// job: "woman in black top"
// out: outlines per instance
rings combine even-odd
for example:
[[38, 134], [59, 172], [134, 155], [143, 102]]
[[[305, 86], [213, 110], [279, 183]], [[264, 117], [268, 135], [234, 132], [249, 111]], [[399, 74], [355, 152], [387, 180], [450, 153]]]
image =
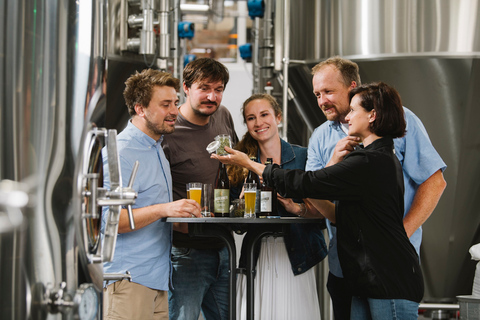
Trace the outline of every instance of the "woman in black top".
[[393, 139], [404, 135], [406, 126], [400, 96], [396, 90], [384, 83], [375, 83], [354, 88], [350, 93], [351, 109], [346, 119], [349, 124], [349, 135], [361, 138], [364, 148], [351, 152], [338, 164], [316, 171], [284, 170], [275, 165], [266, 166], [250, 161], [247, 156], [230, 148], [231, 155], [222, 157], [213, 156], [225, 163], [240, 165], [261, 174], [268, 185], [274, 186], [281, 195], [286, 197], [336, 200], [336, 207], [327, 209], [323, 205], [320, 212], [337, 225], [338, 252], [341, 265], [354, 297], [352, 301], [351, 319], [418, 319], [418, 305], [424, 294], [423, 279], [416, 251], [409, 241], [403, 226], [403, 179], [401, 166], [394, 153]]

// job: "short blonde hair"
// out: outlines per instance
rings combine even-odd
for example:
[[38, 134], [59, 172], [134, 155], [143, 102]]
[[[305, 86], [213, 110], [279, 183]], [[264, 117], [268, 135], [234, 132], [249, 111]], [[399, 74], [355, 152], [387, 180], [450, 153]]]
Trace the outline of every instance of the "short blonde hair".
[[341, 73], [344, 83], [346, 87], [350, 87], [351, 84], [354, 80], [358, 87], [361, 83], [358, 65], [354, 62], [350, 60], [342, 58], [339, 56], [335, 56], [327, 59], [319, 63], [312, 68], [312, 75], [314, 75], [326, 66], [330, 65], [335, 67]]

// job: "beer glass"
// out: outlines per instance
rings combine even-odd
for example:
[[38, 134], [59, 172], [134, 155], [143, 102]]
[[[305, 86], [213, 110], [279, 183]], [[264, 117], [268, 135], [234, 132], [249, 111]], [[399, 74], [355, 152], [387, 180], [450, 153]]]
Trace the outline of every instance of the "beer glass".
[[257, 185], [256, 183], [245, 183], [244, 186], [245, 209], [244, 219], [245, 218], [256, 218], [255, 211], [256, 193]]
[[201, 213], [203, 217], [210, 217], [213, 215], [211, 214], [213, 207], [213, 188], [212, 184], [203, 184], [203, 187], [201, 197]]
[[202, 183], [197, 182], [193, 182], [188, 184], [187, 194], [187, 198], [195, 200], [199, 205], [201, 205], [202, 185]]

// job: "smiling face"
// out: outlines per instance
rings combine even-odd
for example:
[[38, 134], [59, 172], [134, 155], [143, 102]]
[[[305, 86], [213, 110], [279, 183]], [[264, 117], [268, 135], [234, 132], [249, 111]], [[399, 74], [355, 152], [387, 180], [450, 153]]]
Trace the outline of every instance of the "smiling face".
[[335, 121], [345, 122], [345, 117], [349, 110], [349, 99], [348, 92], [357, 85], [353, 81], [351, 86], [346, 86], [339, 70], [334, 65], [326, 65], [315, 73], [312, 80], [313, 90], [319, 106], [328, 120]]
[[135, 106], [137, 114], [143, 121], [144, 132], [157, 141], [162, 134], [168, 134], [173, 132], [175, 123], [178, 113], [178, 104], [179, 102], [175, 88], [167, 86], [154, 86], [151, 100], [147, 108], [137, 105]]
[[375, 110], [368, 111], [361, 106], [362, 98], [360, 94], [356, 94], [351, 101], [350, 111], [347, 115], [345, 119], [349, 124], [349, 129], [348, 134], [352, 136], [357, 136], [363, 139], [372, 133], [370, 128], [370, 124], [375, 120]]
[[207, 82], [194, 82], [189, 89], [184, 83], [184, 90], [187, 96], [187, 104], [189, 104], [193, 112], [197, 116], [204, 117], [208, 117], [215, 113], [219, 107], [222, 100], [225, 87], [224, 83], [221, 81], [217, 81], [211, 82], [205, 81]]
[[278, 125], [281, 120], [281, 115], [276, 116], [273, 108], [267, 100], [263, 99], [256, 99], [251, 101], [245, 106], [244, 111], [245, 119], [248, 131], [254, 139], [260, 142], [264, 142], [278, 136]]

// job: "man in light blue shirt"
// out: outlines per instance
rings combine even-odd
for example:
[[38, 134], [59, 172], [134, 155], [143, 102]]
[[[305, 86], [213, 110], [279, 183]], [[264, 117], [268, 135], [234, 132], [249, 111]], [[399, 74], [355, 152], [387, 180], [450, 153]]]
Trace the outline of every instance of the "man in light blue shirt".
[[[124, 96], [131, 118], [127, 126], [117, 137], [118, 148], [123, 187], [128, 183], [135, 161], [140, 162], [133, 188], [139, 194], [132, 208], [136, 229], [131, 231], [126, 208], [121, 210], [118, 230], [118, 234], [113, 261], [104, 264], [104, 273], [125, 273], [129, 270], [133, 282], [125, 280], [107, 283], [104, 292], [104, 319], [168, 319], [168, 293], [171, 274], [171, 264], [170, 257], [172, 242], [172, 226], [161, 219], [168, 217], [200, 217], [200, 207], [196, 201], [184, 199], [173, 202], [171, 173], [169, 164], [161, 146], [164, 134], [172, 133], [177, 116], [179, 81], [167, 73], [156, 70], [147, 69], [130, 77], [126, 82]], [[107, 154], [103, 151], [104, 175], [104, 186], [108, 189], [110, 184]], [[104, 232], [108, 207], [102, 213], [102, 233]]]
[[[327, 121], [314, 130], [309, 142], [306, 170], [317, 170], [341, 161], [345, 155], [354, 150], [360, 143], [356, 137], [348, 136], [348, 123], [344, 120], [350, 109], [348, 92], [352, 89], [361, 84], [357, 64], [351, 61], [337, 57], [333, 57], [322, 62], [313, 67], [313, 89], [319, 106], [325, 114]], [[404, 200], [405, 204], [404, 225], [407, 235], [419, 255], [422, 234], [421, 225], [426, 221], [435, 208], [446, 186], [443, 175], [446, 165], [434, 148], [422, 123], [418, 117], [408, 109], [404, 108], [407, 126], [405, 136], [394, 140], [396, 154], [402, 164], [405, 187]], [[330, 238], [328, 259], [330, 271], [327, 286], [332, 299], [335, 320], [350, 319], [351, 295], [344, 280], [336, 249], [336, 227], [327, 220], [327, 226]]]

